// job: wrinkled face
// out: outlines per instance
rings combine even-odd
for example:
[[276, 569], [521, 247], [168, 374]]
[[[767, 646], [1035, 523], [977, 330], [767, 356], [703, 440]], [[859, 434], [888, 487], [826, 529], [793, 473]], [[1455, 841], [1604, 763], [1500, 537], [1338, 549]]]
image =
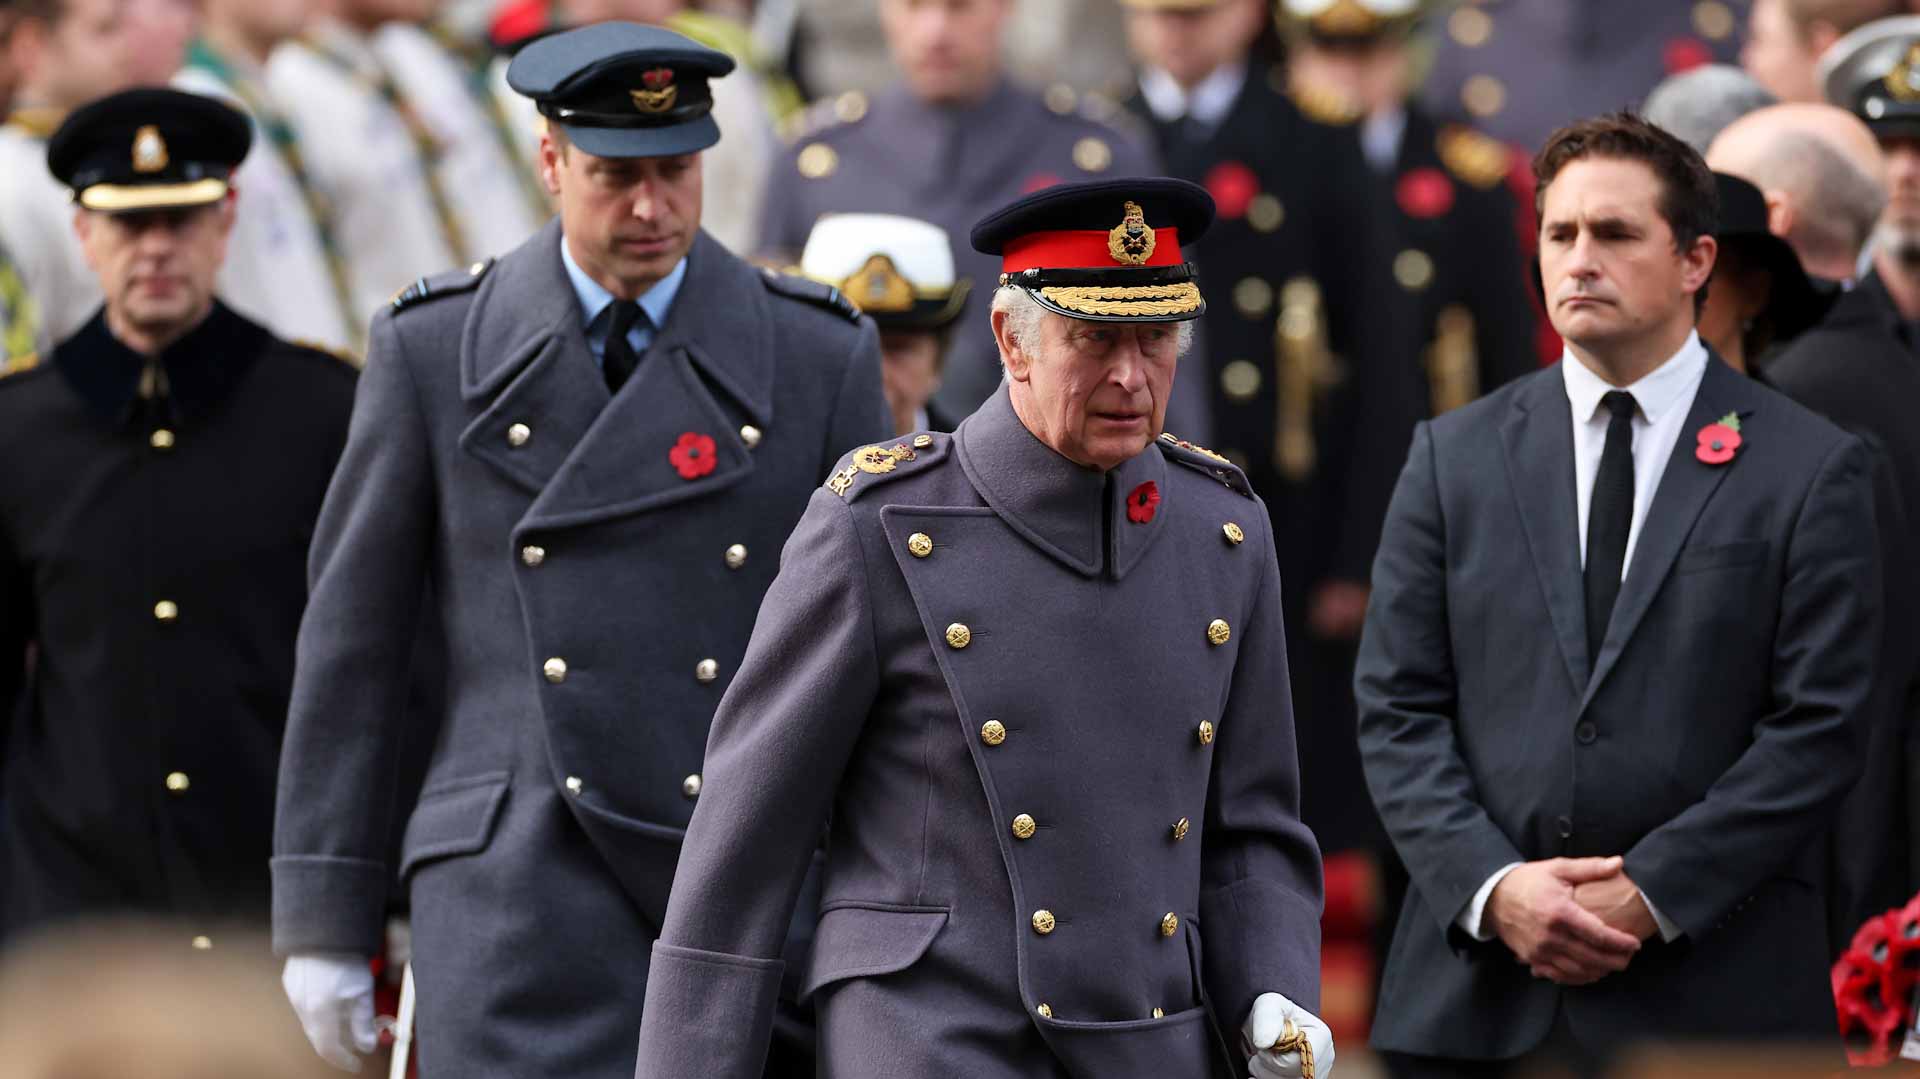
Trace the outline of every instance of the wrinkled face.
[[1008, 315], [997, 311], [992, 319], [1010, 382], [1010, 393], [1016, 411], [1033, 434], [1064, 457], [1086, 467], [1107, 471], [1142, 452], [1161, 431], [1179, 357], [1177, 323], [1113, 323], [1071, 319], [1048, 312], [1025, 341], [1008, 333]]
[[1700, 237], [1688, 251], [1676, 251], [1673, 233], [1658, 207], [1662, 186], [1651, 168], [1640, 161], [1589, 156], [1566, 163], [1547, 188], [1541, 215], [1540, 259], [1550, 318], [1556, 331], [1574, 345], [1598, 353], [1667, 335], [1675, 326], [1693, 323], [1693, 295], [1711, 275], [1716, 247], [1712, 237]]
[[233, 219], [233, 198], [205, 207], [110, 214], [82, 209], [76, 212], [75, 226], [87, 260], [99, 280], [111, 315], [122, 323], [155, 337], [170, 337], [200, 321], [211, 305], [216, 275], [223, 262]]
[[586, 153], [549, 130], [542, 138], [542, 176], [549, 193], [557, 198], [568, 248], [583, 270], [620, 298], [634, 299], [664, 277], [685, 257], [698, 233], [702, 208], [702, 165], [699, 153], [653, 158], [604, 158]]
[[194, 0], [124, 0], [124, 24], [127, 41], [127, 78], [130, 86], [165, 85], [180, 68], [187, 48], [197, 30], [198, 8]]
[[1750, 15], [1748, 38], [1741, 51], [1741, 64], [1758, 82], [1783, 102], [1819, 102], [1823, 99], [1815, 80], [1817, 55], [1787, 12], [1784, 0], [1755, 0]]
[[1887, 137], [1880, 140], [1886, 155], [1889, 200], [1878, 227], [1878, 243], [1907, 265], [1920, 265], [1920, 137]]
[[888, 331], [881, 334], [883, 389], [895, 422], [896, 434], [904, 434], [914, 429], [914, 418], [940, 386], [941, 335], [933, 332], [915, 331]]
[[1193, 86], [1224, 64], [1239, 60], [1257, 32], [1264, 15], [1263, 0], [1231, 0], [1205, 8], [1156, 10], [1130, 8], [1126, 13], [1127, 32], [1133, 55], [1144, 64], [1164, 70], [1183, 86]]
[[978, 99], [990, 89], [999, 73], [1003, 29], [1011, 10], [1011, 0], [880, 0], [882, 25], [894, 64], [918, 99], [933, 103], [967, 102]]

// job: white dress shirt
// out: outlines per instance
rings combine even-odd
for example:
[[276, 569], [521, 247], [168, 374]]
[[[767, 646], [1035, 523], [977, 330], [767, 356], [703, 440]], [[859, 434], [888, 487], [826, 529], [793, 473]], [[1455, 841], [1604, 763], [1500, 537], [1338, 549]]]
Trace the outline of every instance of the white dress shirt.
[[1185, 89], [1167, 72], [1158, 68], [1145, 68], [1140, 77], [1142, 97], [1156, 117], [1166, 123], [1189, 119], [1207, 128], [1217, 127], [1227, 116], [1240, 94], [1246, 75], [1245, 63], [1234, 63], [1218, 67], [1190, 90]]
[[[1633, 568], [1632, 555], [1649, 509], [1703, 379], [1709, 357], [1696, 332], [1690, 334], [1676, 354], [1630, 386], [1617, 387], [1605, 381], [1568, 352], [1562, 353], [1561, 370], [1569, 403], [1573, 438], [1579, 544], [1584, 568], [1589, 509], [1611, 415], [1601, 404], [1606, 394], [1620, 388], [1634, 396], [1636, 408], [1631, 424], [1633, 439], [1634, 495], [1632, 515], [1623, 564], [1623, 581]], [[1495, 934], [1483, 925], [1486, 904], [1498, 883], [1523, 863], [1514, 862], [1490, 875], [1455, 922], [1478, 941], [1492, 940]], [[1680, 928], [1669, 921], [1643, 891], [1642, 898], [1657, 923], [1662, 940], [1671, 941], [1680, 935]]]

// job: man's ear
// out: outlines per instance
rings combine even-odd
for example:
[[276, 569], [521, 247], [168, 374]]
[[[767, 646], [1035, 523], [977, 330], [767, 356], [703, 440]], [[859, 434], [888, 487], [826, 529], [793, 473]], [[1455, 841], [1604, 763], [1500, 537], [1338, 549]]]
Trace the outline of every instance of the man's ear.
[[1688, 250], [1682, 254], [1683, 266], [1683, 283], [1687, 292], [1693, 293], [1704, 287], [1712, 276], [1718, 253], [1717, 240], [1711, 236], [1701, 236], [1696, 239]]
[[568, 149], [561, 145], [543, 117], [540, 138], [538, 169], [544, 187], [550, 196], [557, 197], [560, 193], [559, 172]]
[[1770, 233], [1784, 239], [1790, 234], [1796, 221], [1796, 213], [1785, 192], [1771, 189], [1763, 192], [1768, 218], [1767, 226]]
[[1009, 313], [1003, 310], [992, 310], [991, 315], [991, 327], [1000, 351], [1001, 358], [1008, 375], [1013, 381], [1026, 382], [1030, 377], [1031, 361], [1022, 344], [1011, 332], [1011, 319]]

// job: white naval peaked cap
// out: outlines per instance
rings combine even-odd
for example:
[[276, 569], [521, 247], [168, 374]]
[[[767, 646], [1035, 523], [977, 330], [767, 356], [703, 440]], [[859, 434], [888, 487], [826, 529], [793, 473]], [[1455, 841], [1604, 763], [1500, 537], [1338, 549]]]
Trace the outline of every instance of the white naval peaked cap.
[[971, 283], [957, 279], [951, 244], [944, 229], [920, 219], [894, 214], [844, 213], [821, 216], [809, 234], [798, 270], [803, 276], [835, 286], [882, 327], [939, 329], [958, 315]]

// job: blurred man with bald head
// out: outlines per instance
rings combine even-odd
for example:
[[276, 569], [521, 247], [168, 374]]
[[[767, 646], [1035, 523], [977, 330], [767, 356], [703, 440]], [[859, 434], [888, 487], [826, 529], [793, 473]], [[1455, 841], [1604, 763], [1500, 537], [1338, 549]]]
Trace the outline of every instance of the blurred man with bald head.
[[1712, 143], [1706, 156], [1710, 168], [1745, 179], [1761, 189], [1767, 198], [1770, 231], [1788, 241], [1810, 275], [1836, 281], [1852, 281], [1858, 261], [1886, 202], [1881, 155], [1870, 133], [1856, 117], [1828, 105], [1788, 104], [1758, 110], [1729, 125]]

